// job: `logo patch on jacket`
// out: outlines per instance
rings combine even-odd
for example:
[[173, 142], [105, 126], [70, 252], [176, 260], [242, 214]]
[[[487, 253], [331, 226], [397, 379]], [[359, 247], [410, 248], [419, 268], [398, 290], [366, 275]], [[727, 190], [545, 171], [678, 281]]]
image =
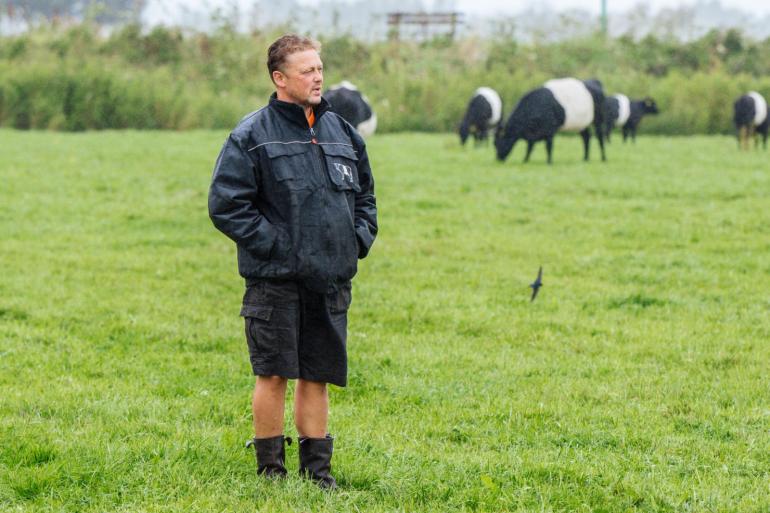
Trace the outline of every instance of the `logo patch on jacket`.
[[353, 178], [352, 169], [350, 166], [339, 163], [333, 163], [334, 167], [337, 172], [339, 172], [343, 180], [347, 182], [353, 182]]

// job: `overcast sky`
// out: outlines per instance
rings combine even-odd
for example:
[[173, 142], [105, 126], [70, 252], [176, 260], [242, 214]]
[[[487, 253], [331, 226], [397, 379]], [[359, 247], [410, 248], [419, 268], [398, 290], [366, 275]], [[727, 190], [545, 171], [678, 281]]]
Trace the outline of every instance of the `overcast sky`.
[[[512, 14], [524, 10], [533, 6], [533, 2], [529, 0], [454, 0], [458, 10], [469, 13], [478, 14], [488, 14], [503, 13]], [[639, 4], [644, 4], [654, 11], [664, 8], [675, 8], [679, 6], [693, 6], [697, 0], [607, 0], [608, 11], [625, 11]], [[577, 8], [599, 13], [601, 9], [601, 0], [538, 0], [537, 5], [547, 6], [554, 10]], [[733, 7], [750, 12], [766, 14], [770, 13], [770, 0], [720, 0], [720, 4], [725, 7]], [[423, 0], [423, 5], [430, 6], [442, 3], [442, 0]], [[310, 5], [317, 4], [319, 0], [300, 0]]]
[[[160, 23], [204, 27], [211, 23], [211, 12], [220, 7], [227, 11], [236, 5], [241, 13], [251, 13], [242, 19], [247, 22], [250, 18], [275, 21], [280, 17], [292, 16], [280, 6], [303, 4], [309, 7], [328, 6], [331, 2], [357, 4], [345, 18], [356, 18], [360, 24], [358, 13], [364, 0], [240, 0], [148, 0], [143, 19], [150, 24]], [[657, 13], [662, 9], [691, 8], [696, 4], [703, 7], [696, 12], [705, 14], [699, 21], [706, 20], [708, 27], [733, 23], [737, 19], [756, 37], [769, 37], [770, 29], [764, 17], [770, 16], [770, 0], [606, 0], [609, 12], [617, 16], [612, 26], [619, 27], [617, 20], [623, 20], [623, 14], [636, 7], [644, 7], [649, 14]], [[391, 10], [404, 10], [406, 6], [412, 6], [408, 10], [414, 10], [416, 6], [423, 5], [428, 11], [445, 11], [454, 9], [467, 15], [469, 19], [484, 20], [495, 19], [495, 16], [515, 16], [525, 12], [557, 12], [576, 9], [596, 15], [601, 11], [601, 0], [488, 0], [378, 0], [375, 5], [378, 12], [387, 12]], [[256, 4], [270, 6], [269, 12], [254, 11]], [[741, 14], [730, 15], [725, 10], [739, 9]], [[370, 2], [364, 11], [371, 11], [373, 6]], [[722, 9], [714, 9], [714, 4], [720, 5]], [[301, 30], [314, 20], [307, 21]], [[322, 24], [329, 22], [322, 16]], [[697, 31], [691, 35], [696, 36], [701, 33]]]
[[[429, 9], [434, 6], [454, 4], [456, 9], [469, 14], [492, 15], [499, 13], [506, 14], [514, 14], [532, 7], [542, 6], [555, 10], [578, 9], [589, 10], [599, 14], [601, 7], [601, 0], [539, 0], [535, 3], [530, 0], [423, 0], [422, 3]], [[647, 5], [652, 12], [664, 8], [675, 8], [681, 6], [693, 6], [697, 0], [606, 0], [609, 12], [623, 12], [641, 4]], [[194, 10], [210, 7], [237, 4], [246, 7], [254, 3], [247, 0], [200, 0], [196, 1], [182, 0], [150, 0], [150, 9], [163, 11], [173, 6], [181, 5]], [[770, 14], [770, 0], [700, 0], [717, 2], [726, 7], [731, 7], [759, 14]], [[309, 5], [317, 5], [320, 0], [297, 0], [302, 3]], [[276, 7], [280, 9], [281, 1], [275, 0]]]

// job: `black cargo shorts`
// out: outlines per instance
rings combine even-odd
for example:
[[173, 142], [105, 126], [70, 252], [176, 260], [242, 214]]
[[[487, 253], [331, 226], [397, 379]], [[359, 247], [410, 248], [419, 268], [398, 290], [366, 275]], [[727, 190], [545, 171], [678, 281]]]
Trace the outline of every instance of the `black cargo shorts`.
[[306, 380], [329, 383], [342, 387], [346, 386], [347, 374], [346, 336], [347, 332], [347, 312], [351, 302], [351, 285], [349, 281], [338, 285], [337, 290], [329, 293], [319, 293], [308, 289], [299, 282], [278, 280], [250, 280], [244, 295], [241, 313], [245, 320], [245, 330], [251, 364], [254, 376], [279, 376], [292, 379], [299, 378]]

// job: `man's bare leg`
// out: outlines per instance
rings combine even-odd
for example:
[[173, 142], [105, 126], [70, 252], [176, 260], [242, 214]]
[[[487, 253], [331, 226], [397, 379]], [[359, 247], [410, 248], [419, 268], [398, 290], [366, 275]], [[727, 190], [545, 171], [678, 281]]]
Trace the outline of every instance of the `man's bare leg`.
[[276, 376], [257, 376], [252, 399], [252, 408], [255, 437], [259, 439], [273, 437], [283, 434], [284, 428], [284, 412], [285, 396], [288, 379]]
[[299, 437], [323, 438], [327, 435], [328, 413], [328, 396], [326, 383], [309, 381], [300, 379], [296, 383], [294, 409], [295, 423]]

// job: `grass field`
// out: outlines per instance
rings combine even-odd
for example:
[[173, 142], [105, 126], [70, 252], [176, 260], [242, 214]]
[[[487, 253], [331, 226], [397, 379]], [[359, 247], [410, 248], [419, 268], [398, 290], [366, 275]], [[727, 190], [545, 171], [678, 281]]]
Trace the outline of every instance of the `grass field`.
[[[595, 512], [770, 512], [770, 152], [738, 153], [734, 140], [722, 137], [640, 138], [635, 146], [612, 142], [607, 163], [582, 161], [578, 138], [557, 138], [552, 167], [539, 145], [531, 163], [522, 167], [523, 146], [501, 165], [488, 149], [459, 148], [454, 135], [405, 134], [374, 137], [368, 144], [377, 186], [381, 232], [355, 281], [349, 340], [350, 387], [332, 390], [331, 432], [337, 437], [333, 465], [342, 490], [328, 495], [295, 477], [276, 485], [256, 480], [253, 454], [242, 447], [251, 430], [249, 397], [252, 385], [239, 309], [243, 285], [237, 274], [234, 245], [210, 225], [206, 209], [207, 186], [225, 132], [113, 132], [76, 134], [0, 132], [0, 512], [138, 512], [329, 512], [564, 511]], [[545, 285], [536, 301], [529, 303], [529, 285], [542, 264]], [[291, 475], [298, 469], [295, 444], [287, 453]], [[289, 414], [287, 434], [295, 436]]]

